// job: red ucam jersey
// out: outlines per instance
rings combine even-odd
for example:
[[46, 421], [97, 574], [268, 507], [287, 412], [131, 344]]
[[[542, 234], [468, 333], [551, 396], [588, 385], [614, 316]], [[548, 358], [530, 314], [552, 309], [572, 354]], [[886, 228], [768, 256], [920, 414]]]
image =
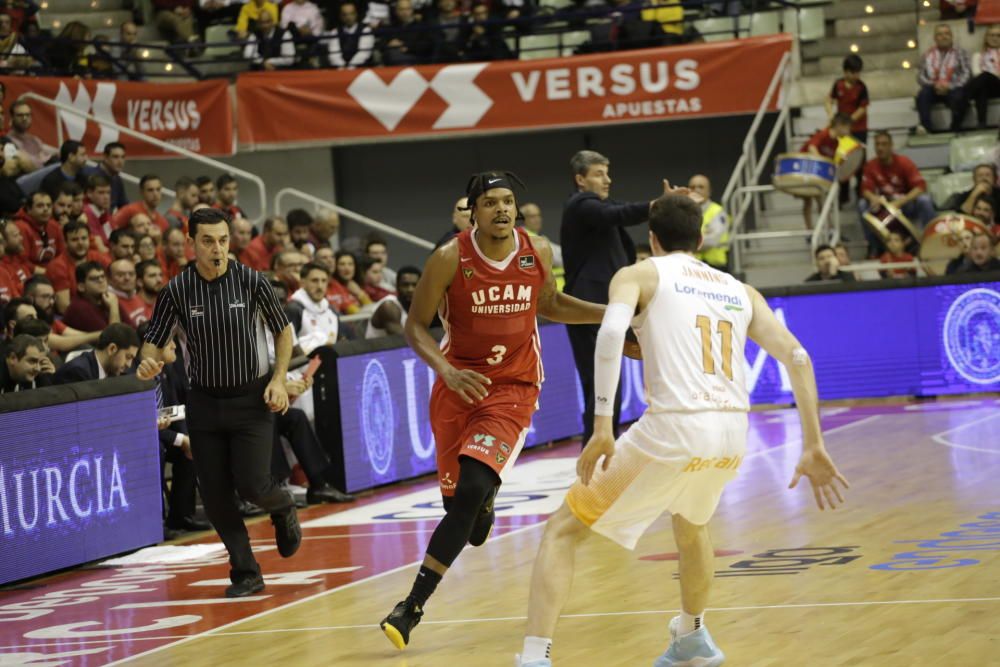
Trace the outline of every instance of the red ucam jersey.
[[461, 233], [456, 237], [459, 253], [459, 266], [439, 309], [439, 315], [446, 332], [440, 346], [447, 360], [458, 369], [469, 369], [486, 376], [494, 383], [518, 383], [541, 384], [543, 377], [540, 342], [536, 321], [538, 297], [545, 281], [545, 272], [540, 258], [524, 229], [515, 228], [516, 250], [501, 263], [487, 258], [476, 244], [472, 228]]

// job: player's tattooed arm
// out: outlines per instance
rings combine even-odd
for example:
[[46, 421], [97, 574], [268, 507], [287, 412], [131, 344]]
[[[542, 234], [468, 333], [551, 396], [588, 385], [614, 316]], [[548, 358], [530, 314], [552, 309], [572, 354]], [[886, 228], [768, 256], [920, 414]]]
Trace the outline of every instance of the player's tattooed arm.
[[552, 250], [548, 241], [543, 237], [532, 238], [532, 243], [541, 260], [545, 273], [545, 282], [538, 297], [538, 314], [546, 319], [557, 322], [569, 324], [598, 324], [602, 321], [605, 309], [604, 305], [581, 300], [561, 292], [557, 288], [552, 273]]
[[417, 285], [403, 332], [408, 343], [414, 350], [442, 379], [450, 389], [458, 394], [465, 402], [472, 403], [485, 398], [490, 380], [483, 375], [467, 369], [458, 369], [451, 365], [442, 353], [437, 342], [430, 333], [429, 327], [446, 292], [458, 268], [459, 258], [457, 242], [451, 241], [434, 252], [427, 260], [424, 271]]

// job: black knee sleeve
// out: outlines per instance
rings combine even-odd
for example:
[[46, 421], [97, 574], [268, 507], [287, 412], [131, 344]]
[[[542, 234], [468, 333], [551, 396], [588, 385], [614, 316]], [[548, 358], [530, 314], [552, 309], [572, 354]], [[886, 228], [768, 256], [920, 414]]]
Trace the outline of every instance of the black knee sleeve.
[[475, 521], [483, 505], [499, 481], [497, 474], [483, 463], [468, 457], [462, 457], [460, 465], [460, 474], [454, 497], [445, 501], [446, 515], [435, 530], [427, 549], [427, 554], [449, 568], [467, 542]]

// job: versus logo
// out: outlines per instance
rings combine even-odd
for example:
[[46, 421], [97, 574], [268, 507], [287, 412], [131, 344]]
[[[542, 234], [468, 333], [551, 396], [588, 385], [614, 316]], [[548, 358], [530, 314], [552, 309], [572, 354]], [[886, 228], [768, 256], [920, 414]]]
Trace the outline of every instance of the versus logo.
[[474, 127], [493, 105], [493, 100], [474, 84], [474, 80], [488, 63], [475, 63], [445, 66], [429, 82], [413, 68], [405, 68], [389, 83], [384, 82], [380, 76], [370, 69], [358, 75], [347, 89], [348, 94], [391, 133], [430, 88], [449, 105], [433, 124], [433, 129], [446, 129]]

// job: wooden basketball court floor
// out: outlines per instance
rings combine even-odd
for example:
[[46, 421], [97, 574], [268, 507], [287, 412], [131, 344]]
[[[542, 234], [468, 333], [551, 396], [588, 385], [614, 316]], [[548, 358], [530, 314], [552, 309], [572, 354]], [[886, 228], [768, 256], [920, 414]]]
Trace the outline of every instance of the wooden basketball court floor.
[[[921, 665], [1000, 665], [1000, 399], [992, 398], [825, 408], [823, 421], [828, 447], [852, 485], [846, 506], [833, 512], [818, 512], [807, 488], [786, 489], [798, 452], [798, 425], [793, 410], [753, 412], [748, 451], [737, 480], [727, 488], [712, 526], [718, 573], [706, 622], [732, 666]], [[218, 551], [186, 563], [79, 569], [0, 592], [0, 665], [272, 666], [401, 667], [509, 666], [521, 643], [531, 567], [547, 514], [557, 506], [571, 479], [577, 442], [526, 454], [498, 500], [498, 528], [484, 548], [465, 550], [430, 602], [407, 650], [396, 652], [375, 625], [408, 590], [438, 514], [434, 482], [426, 479], [370, 494], [353, 506], [313, 507], [300, 513], [306, 539], [298, 555], [282, 561], [274, 550], [268, 521], [256, 521], [250, 531], [269, 585], [261, 595], [237, 602], [220, 599], [228, 569]], [[678, 608], [677, 567], [668, 518], [661, 518], [632, 553], [594, 535], [579, 550], [575, 587], [555, 637], [554, 664], [594, 667], [649, 665], [666, 645], [667, 623]], [[204, 534], [188, 544], [216, 544], [214, 535]]]

